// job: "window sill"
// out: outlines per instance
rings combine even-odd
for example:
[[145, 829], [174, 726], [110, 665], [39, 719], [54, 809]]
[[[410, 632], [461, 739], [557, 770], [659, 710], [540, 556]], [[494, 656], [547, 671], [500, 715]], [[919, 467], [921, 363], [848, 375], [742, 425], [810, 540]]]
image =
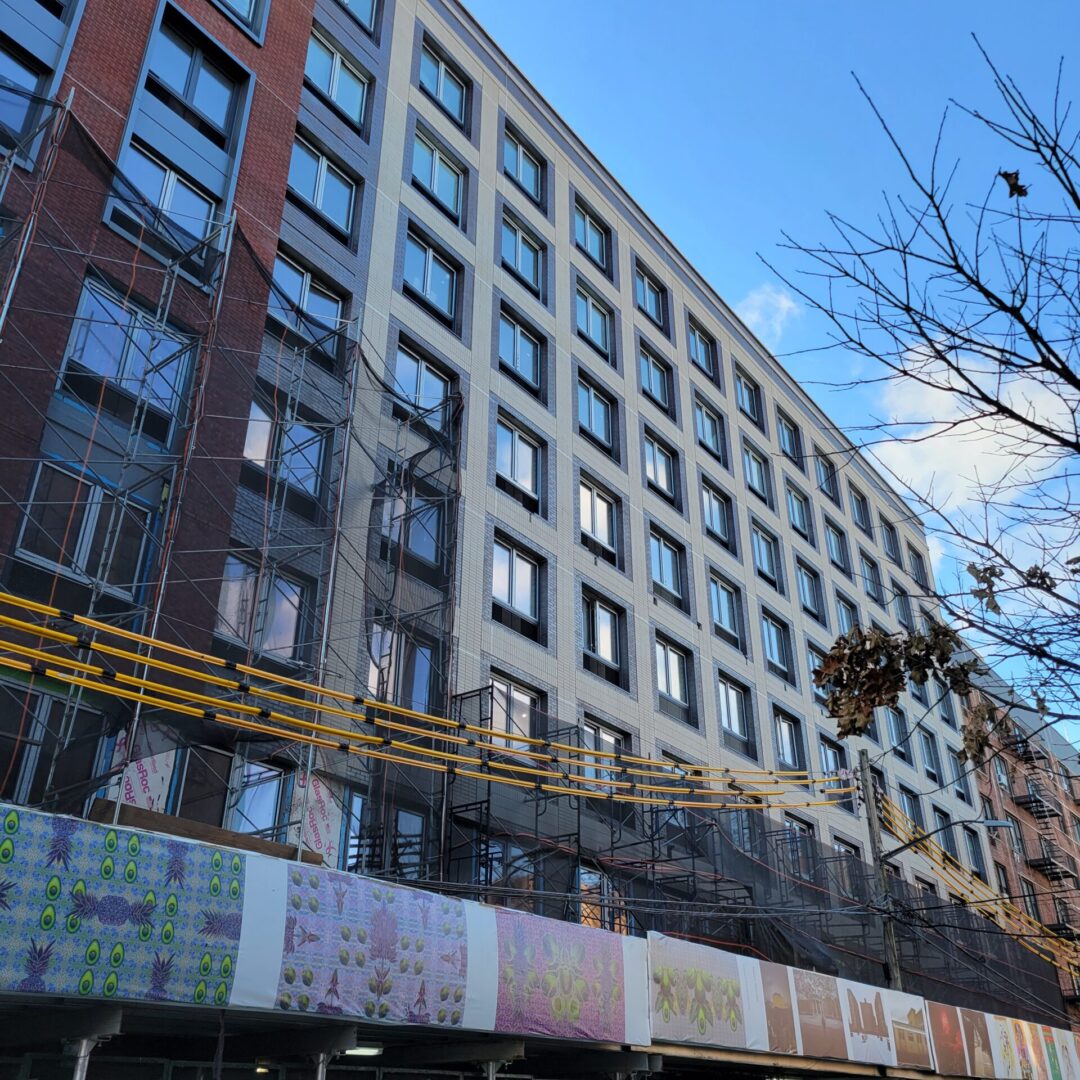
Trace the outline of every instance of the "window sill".
[[287, 346], [297, 352], [304, 352], [322, 368], [339, 380], [342, 376], [342, 355], [340, 331], [334, 333], [331, 328], [327, 327], [328, 334], [319, 345], [296, 327], [282, 319], [273, 312], [268, 304], [265, 326], [267, 332]]
[[698, 730], [698, 726], [693, 716], [689, 704], [676, 700], [660, 692], [658, 696], [658, 708], [661, 713], [684, 724], [688, 727]]
[[491, 610], [491, 619], [495, 621], [541, 645], [546, 647], [546, 642], [542, 627], [540, 623], [493, 600]]
[[[366, 142], [367, 138], [366, 124], [362, 121], [359, 122], [348, 114], [335, 102], [316, 86], [305, 76], [303, 85], [315, 96], [317, 100], [333, 112], [335, 116], [357, 134], [360, 139]], [[367, 98], [370, 93], [372, 84], [369, 80], [368, 90], [365, 96], [365, 114], [367, 111]]]
[[580, 340], [584, 342], [612, 368], [616, 368], [615, 358], [610, 349], [606, 349], [585, 333], [580, 328], [576, 328], [576, 335]]
[[422, 84], [418, 84], [418, 88], [422, 95], [430, 102], [459, 130], [471, 138], [468, 122], [469, 107], [471, 103], [471, 88], [467, 87], [465, 91], [464, 112], [464, 117], [455, 116], [449, 109]]
[[[287, 187], [286, 192], [286, 199], [317, 224], [335, 239], [352, 252], [354, 251], [352, 228], [352, 222], [347, 230], [334, 221], [300, 194]], [[355, 206], [353, 216], [355, 219]]]
[[650, 324], [664, 334], [665, 337], [669, 337], [665, 319], [659, 319], [638, 303], [635, 308], [647, 319]]
[[411, 186], [442, 214], [456, 226], [464, 232], [465, 226], [461, 213], [452, 209], [414, 175], [411, 179]]
[[580, 535], [580, 541], [583, 546], [597, 557], [605, 560], [618, 568], [619, 563], [617, 551], [601, 542], [583, 530]]
[[502, 175], [536, 207], [547, 217], [548, 212], [543, 190], [539, 196], [536, 195], [523, 185], [519, 179], [503, 167]]
[[232, 23], [237, 27], [258, 46], [263, 46], [265, 39], [265, 30], [267, 18], [267, 5], [260, 5], [261, 9], [258, 13], [257, 20], [261, 25], [257, 27], [244, 20], [242, 16], [233, 10], [222, 0], [210, 0], [211, 4], [216, 8]]
[[646, 480], [646, 484], [649, 490], [679, 510], [677, 497], [674, 491], [669, 492], [657, 485], [654, 481]]
[[713, 634], [733, 647], [741, 653], [745, 654], [745, 649], [741, 637], [733, 632], [717, 623], [712, 622]]
[[582, 652], [582, 665], [583, 669], [622, 689], [627, 689], [625, 676], [621, 667], [587, 651]]
[[513, 265], [502, 259], [500, 264], [502, 269], [526, 291], [545, 307], [546, 303], [541, 284], [532, 282]]
[[603, 442], [603, 439], [595, 434], [590, 430], [579, 423], [578, 428], [578, 433], [605, 454], [617, 462], [619, 461], [618, 455], [612, 443]]
[[499, 370], [518, 384], [528, 393], [546, 405], [547, 403], [541, 386], [530, 381], [527, 377], [505, 361], [500, 358], [499, 363]]
[[730, 471], [727, 456], [722, 450], [712, 447], [707, 443], [699, 439], [696, 444], [718, 463], [725, 470]]
[[579, 243], [575, 241], [575, 249], [587, 258], [589, 263], [603, 274], [609, 281], [614, 279], [610, 268], [599, 261]]
[[540, 510], [540, 500], [535, 494], [528, 491], [502, 475], [497, 473], [495, 479], [495, 486], [519, 503], [529, 512], [538, 514]]
[[456, 316], [448, 313], [408, 283], [402, 281], [402, 293], [456, 335], [460, 337], [460, 330]]
[[684, 597], [681, 596], [660, 583], [653, 581], [652, 586], [653, 595], [684, 614], [688, 614], [688, 604]]
[[391, 414], [395, 419], [409, 423], [413, 431], [417, 431], [432, 439], [449, 437], [446, 425], [431, 424], [414, 410], [409, 408], [402, 402], [395, 400], [391, 406]]

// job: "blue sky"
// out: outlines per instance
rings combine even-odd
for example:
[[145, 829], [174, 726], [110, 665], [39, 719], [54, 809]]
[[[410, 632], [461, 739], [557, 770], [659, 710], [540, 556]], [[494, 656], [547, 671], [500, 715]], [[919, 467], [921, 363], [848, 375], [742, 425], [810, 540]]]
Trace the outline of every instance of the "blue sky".
[[[774, 279], [756, 256], [760, 252], [786, 272], [795, 269], [795, 258], [777, 247], [782, 230], [808, 242], [825, 236], [827, 208], [857, 222], [871, 222], [881, 206], [881, 192], [902, 189], [897, 160], [851, 77], [857, 73], [905, 145], [926, 159], [948, 99], [985, 107], [994, 101], [991, 80], [970, 36], [975, 31], [1000, 68], [1014, 76], [1036, 101], [1049, 101], [1061, 49], [1080, 38], [1080, 5], [1073, 3], [946, 0], [751, 0], [672, 0], [662, 5], [638, 0], [545, 0], [543, 6], [516, 0], [464, 0], [484, 27], [727, 301], [736, 306]], [[791, 355], [824, 344], [826, 326], [796, 309], [783, 320], [780, 334], [763, 329], [762, 336], [840, 424], [857, 422], [876, 406], [875, 390], [834, 392], [810, 384], [816, 379], [843, 379], [856, 372], [849, 356], [832, 354]], [[963, 161], [981, 197], [999, 167], [1012, 168], [998, 150], [957, 118], [946, 146]]]

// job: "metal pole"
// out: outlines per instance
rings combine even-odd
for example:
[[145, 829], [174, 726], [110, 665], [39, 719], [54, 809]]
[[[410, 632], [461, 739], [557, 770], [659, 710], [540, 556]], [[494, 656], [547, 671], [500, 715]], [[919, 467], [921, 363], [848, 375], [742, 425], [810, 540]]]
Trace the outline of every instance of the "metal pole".
[[316, 1080], [327, 1080], [328, 1066], [332, 1055], [326, 1052], [321, 1052], [315, 1056], [315, 1066], [316, 1070], [315, 1075]]
[[878, 812], [876, 794], [867, 749], [859, 751], [859, 771], [867, 817], [872, 861], [874, 869], [877, 889], [883, 905], [882, 922], [885, 956], [885, 968], [890, 987], [897, 990], [903, 990], [903, 979], [894, 919], [892, 913], [892, 904], [885, 867], [882, 857], [881, 827]]
[[71, 1045], [74, 1051], [75, 1059], [72, 1076], [72, 1080], [86, 1080], [88, 1070], [90, 1055], [97, 1043], [95, 1037], [85, 1037], [74, 1041]]

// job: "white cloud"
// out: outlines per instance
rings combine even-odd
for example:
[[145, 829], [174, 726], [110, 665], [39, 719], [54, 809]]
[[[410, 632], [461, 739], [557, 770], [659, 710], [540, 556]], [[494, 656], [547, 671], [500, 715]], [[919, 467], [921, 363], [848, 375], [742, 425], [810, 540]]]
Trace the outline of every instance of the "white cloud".
[[788, 322], [802, 313], [801, 309], [793, 296], [783, 289], [770, 282], [753, 288], [736, 306], [737, 313], [755, 334], [769, 347], [776, 348]]

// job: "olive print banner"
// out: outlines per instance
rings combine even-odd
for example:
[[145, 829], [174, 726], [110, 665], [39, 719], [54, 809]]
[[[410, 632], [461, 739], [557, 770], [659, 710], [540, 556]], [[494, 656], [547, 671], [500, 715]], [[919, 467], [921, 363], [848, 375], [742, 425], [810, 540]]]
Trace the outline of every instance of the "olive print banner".
[[25, 997], [191, 1003], [350, 1018], [369, 1023], [492, 1032], [628, 1045], [685, 1044], [858, 1062], [998, 1080], [1080, 1080], [1080, 1035], [763, 961], [653, 933], [644, 940], [251, 853], [0, 805], [0, 992]]

